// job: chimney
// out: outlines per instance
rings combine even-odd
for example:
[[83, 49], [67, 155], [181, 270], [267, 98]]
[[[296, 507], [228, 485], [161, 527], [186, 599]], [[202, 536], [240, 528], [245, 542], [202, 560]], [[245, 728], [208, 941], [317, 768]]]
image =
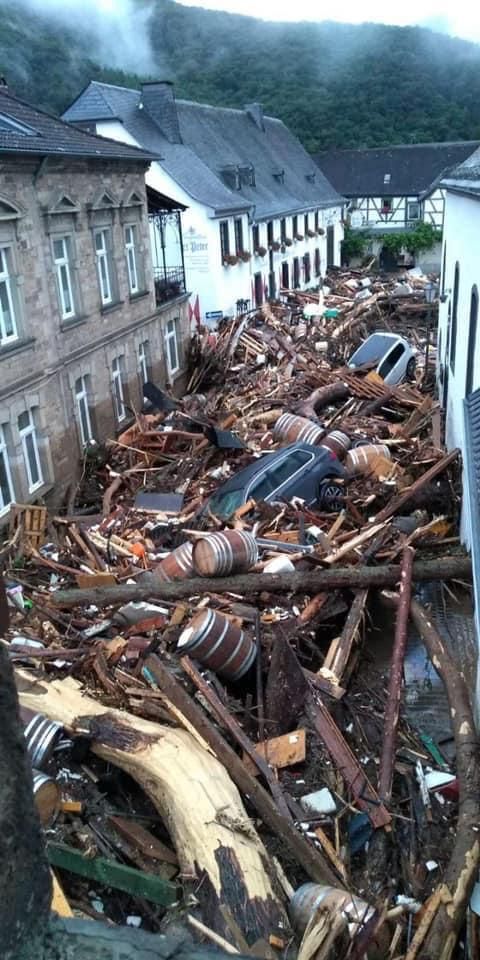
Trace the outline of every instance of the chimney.
[[245, 105], [245, 110], [249, 117], [250, 117], [260, 130], [264, 132], [265, 128], [264, 123], [263, 108], [261, 104], [257, 102]]
[[174, 92], [173, 83], [167, 80], [143, 83], [141, 102], [143, 108], [157, 125], [168, 140], [172, 143], [182, 143]]

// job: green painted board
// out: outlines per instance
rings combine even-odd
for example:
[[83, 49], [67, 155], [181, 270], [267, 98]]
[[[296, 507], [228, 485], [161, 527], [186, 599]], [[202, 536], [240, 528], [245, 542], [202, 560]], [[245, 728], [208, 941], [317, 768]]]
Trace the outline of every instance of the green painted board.
[[174, 904], [178, 899], [176, 885], [156, 875], [149, 874], [117, 862], [100, 857], [86, 858], [80, 851], [63, 844], [49, 843], [47, 849], [49, 861], [52, 866], [63, 869], [86, 878], [160, 905], [167, 906]]

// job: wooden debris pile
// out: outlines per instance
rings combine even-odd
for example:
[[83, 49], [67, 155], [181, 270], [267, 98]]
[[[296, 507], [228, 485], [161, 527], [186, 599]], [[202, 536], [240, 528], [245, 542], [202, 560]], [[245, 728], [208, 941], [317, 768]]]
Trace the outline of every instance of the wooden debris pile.
[[[310, 324], [297, 337], [287, 318], [293, 294], [282, 305], [266, 306], [262, 315], [233, 322], [202, 352], [192, 390], [202, 384], [204, 392], [143, 415], [109, 447], [109, 460], [100, 472], [102, 498], [97, 515], [54, 517], [45, 543], [17, 542], [3, 553], [12, 621], [7, 637], [23, 708], [51, 719], [62, 728], [44, 768], [63, 789], [54, 805], [55, 833], [50, 835], [50, 858], [76, 907], [99, 914], [87, 892], [98, 882], [117, 891], [105, 909], [113, 920], [135, 917], [148, 929], [161, 930], [176, 909], [199, 936], [242, 955], [332, 960], [336, 957], [452, 957], [463, 925], [479, 859], [473, 819], [479, 814], [478, 757], [466, 683], [411, 594], [420, 580], [469, 581], [471, 561], [461, 552], [456, 531], [458, 507], [457, 451], [445, 454], [441, 448], [438, 406], [419, 375], [417, 383], [388, 387], [370, 372], [351, 373], [317, 348]], [[328, 513], [294, 498], [290, 503], [248, 501], [223, 522], [204, 509], [209, 495], [245, 464], [285, 443], [276, 423], [287, 412], [317, 427], [318, 443], [329, 443], [335, 429], [347, 437], [349, 464], [340, 509]], [[412, 617], [436, 661], [462, 723], [454, 725], [457, 760], [408, 723], [402, 709], [402, 672], [407, 620]], [[388, 604], [395, 626], [390, 672], [378, 671], [369, 648], [369, 623], [378, 603]], [[330, 297], [343, 297], [352, 277], [338, 273]], [[228, 372], [216, 389], [204, 386], [222, 364]], [[373, 282], [375, 301], [375, 311], [390, 295]], [[324, 326], [318, 336], [330, 342], [337, 327]], [[461, 839], [455, 829], [458, 815], [466, 832]]]

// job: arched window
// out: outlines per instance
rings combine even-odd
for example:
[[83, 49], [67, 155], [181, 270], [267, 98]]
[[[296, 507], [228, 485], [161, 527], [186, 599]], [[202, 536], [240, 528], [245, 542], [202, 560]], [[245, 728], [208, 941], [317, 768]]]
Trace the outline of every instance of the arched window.
[[457, 332], [457, 319], [459, 294], [460, 272], [460, 267], [458, 262], [456, 262], [455, 267], [453, 295], [452, 318], [450, 349], [450, 366], [453, 374], [455, 370], [456, 344]]
[[473, 390], [475, 356], [476, 350], [476, 341], [479, 298], [478, 291], [476, 285], [473, 285], [471, 293], [470, 307], [469, 328], [467, 354], [466, 379], [465, 382], [465, 396], [467, 397]]

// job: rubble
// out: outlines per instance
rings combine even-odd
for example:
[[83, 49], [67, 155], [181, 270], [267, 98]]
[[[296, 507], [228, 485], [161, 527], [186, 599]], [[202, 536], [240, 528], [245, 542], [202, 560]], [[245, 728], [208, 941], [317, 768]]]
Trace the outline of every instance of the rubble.
[[[402, 665], [407, 617], [413, 617], [446, 684], [451, 704], [470, 725], [459, 669], [438, 644], [408, 588], [423, 579], [469, 580], [471, 568], [456, 535], [459, 502], [458, 451], [445, 453], [439, 442], [439, 406], [432, 393], [435, 352], [428, 335], [425, 279], [410, 273], [404, 282], [340, 270], [331, 275], [321, 296], [284, 290], [280, 301], [195, 336], [188, 394], [179, 402], [151, 384], [147, 392], [151, 407], [107, 446], [104, 461], [88, 460], [74, 515], [58, 515], [33, 526], [18, 508], [9, 542], [2, 551], [11, 623], [6, 637], [13, 660], [32, 759], [40, 755], [31, 730], [46, 733], [41, 768], [60, 794], [49, 839], [50, 862], [59, 869], [67, 901], [86, 916], [99, 914], [88, 893], [94, 884], [110, 918], [159, 931], [176, 910], [197, 934], [231, 951], [271, 958], [283, 954], [330, 959], [352, 949], [352, 957], [428, 957], [427, 944], [448, 935], [452, 957], [478, 866], [478, 844], [472, 831], [479, 800], [465, 795], [465, 747], [455, 720], [456, 760], [438, 764], [439, 747], [408, 724], [402, 710]], [[294, 496], [288, 502], [248, 499], [222, 520], [209, 509], [209, 497], [242, 468], [294, 441], [322, 447], [343, 467], [340, 508], [328, 511]], [[374, 328], [405, 335], [417, 350], [416, 381], [388, 387], [373, 371], [348, 369], [347, 358]], [[377, 672], [364, 637], [378, 588], [400, 584], [400, 595], [383, 590], [383, 600], [399, 606], [390, 678]], [[307, 880], [320, 887], [299, 924], [297, 907]], [[469, 863], [465, 888], [459, 891], [461, 857]], [[455, 833], [457, 812], [468, 839]], [[453, 786], [458, 776], [460, 802]]]

